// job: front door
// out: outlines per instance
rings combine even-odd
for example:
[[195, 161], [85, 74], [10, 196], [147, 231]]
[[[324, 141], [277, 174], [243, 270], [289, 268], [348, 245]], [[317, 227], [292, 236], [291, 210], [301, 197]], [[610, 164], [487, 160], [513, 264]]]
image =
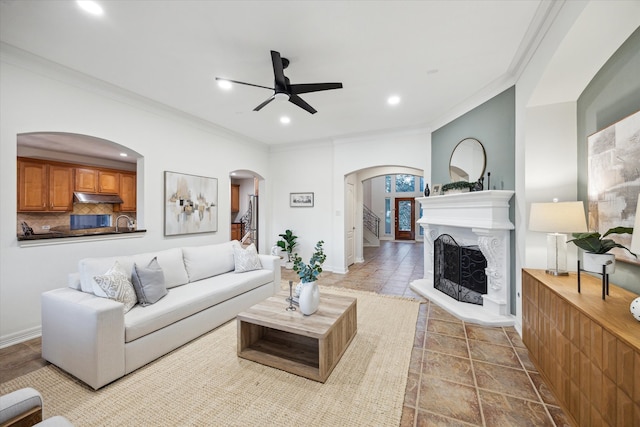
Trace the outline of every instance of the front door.
[[395, 240], [415, 240], [415, 210], [414, 208], [415, 198], [395, 198]]

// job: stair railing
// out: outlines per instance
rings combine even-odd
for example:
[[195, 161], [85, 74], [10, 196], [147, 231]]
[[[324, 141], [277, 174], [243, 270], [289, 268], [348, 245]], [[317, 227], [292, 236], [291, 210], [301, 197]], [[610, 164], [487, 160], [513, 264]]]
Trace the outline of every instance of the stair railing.
[[365, 205], [363, 205], [363, 226], [374, 234], [379, 239], [379, 227], [381, 220], [372, 210]]

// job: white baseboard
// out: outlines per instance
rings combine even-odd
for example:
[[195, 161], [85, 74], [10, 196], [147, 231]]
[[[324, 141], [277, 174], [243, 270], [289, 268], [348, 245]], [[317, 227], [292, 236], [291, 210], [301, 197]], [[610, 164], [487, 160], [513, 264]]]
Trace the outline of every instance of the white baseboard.
[[26, 341], [36, 338], [41, 337], [41, 327], [39, 326], [12, 334], [0, 337], [0, 348], [4, 348]]

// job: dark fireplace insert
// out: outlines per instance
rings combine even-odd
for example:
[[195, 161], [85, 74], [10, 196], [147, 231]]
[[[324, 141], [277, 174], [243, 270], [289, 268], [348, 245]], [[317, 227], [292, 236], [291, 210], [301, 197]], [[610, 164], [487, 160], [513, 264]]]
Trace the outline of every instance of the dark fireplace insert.
[[487, 260], [477, 246], [460, 246], [449, 234], [442, 234], [434, 241], [434, 287], [440, 291], [459, 301], [479, 305], [483, 305], [482, 295], [487, 293], [487, 279], [485, 271], [487, 264]]

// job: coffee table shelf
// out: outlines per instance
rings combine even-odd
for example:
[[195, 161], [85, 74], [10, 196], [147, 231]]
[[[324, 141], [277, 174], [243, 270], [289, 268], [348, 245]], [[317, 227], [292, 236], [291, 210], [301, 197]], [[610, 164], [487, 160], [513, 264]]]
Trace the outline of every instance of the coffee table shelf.
[[238, 332], [238, 356], [256, 362], [324, 383], [357, 333], [357, 302], [355, 298], [330, 295], [321, 296], [320, 306], [317, 312], [310, 316], [303, 316], [299, 311], [291, 312], [285, 311], [287, 294], [283, 293], [267, 299], [237, 316]]

